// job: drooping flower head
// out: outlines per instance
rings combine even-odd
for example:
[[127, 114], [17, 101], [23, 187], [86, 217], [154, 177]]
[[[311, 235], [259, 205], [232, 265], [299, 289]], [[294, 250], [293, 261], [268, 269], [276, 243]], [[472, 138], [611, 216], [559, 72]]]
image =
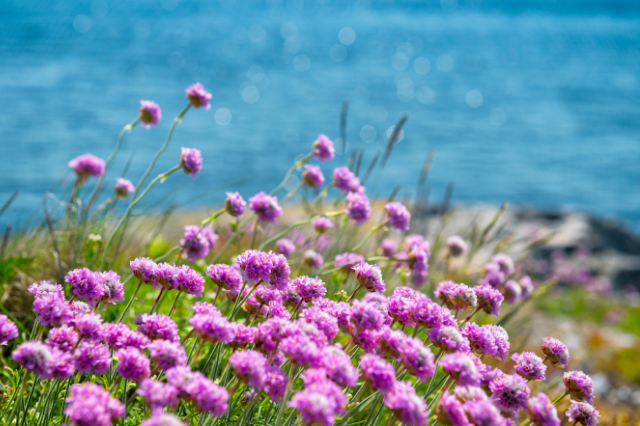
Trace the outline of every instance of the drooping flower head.
[[118, 364], [115, 369], [118, 374], [125, 379], [137, 382], [141, 381], [149, 376], [151, 372], [149, 359], [138, 349], [133, 347], [129, 347], [115, 352], [115, 356], [118, 360]]
[[474, 293], [475, 291], [477, 297], [478, 307], [482, 309], [485, 313], [490, 314], [497, 316], [499, 315], [501, 308], [501, 304], [504, 299], [503, 295], [501, 294], [499, 290], [495, 289], [490, 286], [485, 284], [480, 286], [473, 287]]
[[370, 354], [365, 354], [360, 357], [360, 366], [362, 377], [373, 390], [380, 390], [383, 392], [391, 391], [396, 381], [395, 371], [392, 365], [376, 355]]
[[386, 212], [386, 216], [390, 223], [393, 228], [400, 232], [409, 230], [411, 214], [403, 204], [399, 202], [393, 202], [387, 203], [384, 207]]
[[564, 344], [559, 340], [552, 337], [547, 337], [543, 339], [542, 350], [543, 352], [550, 361], [554, 367], [560, 367], [564, 368], [568, 367], [569, 363], [569, 352], [565, 344]]
[[277, 197], [268, 195], [263, 190], [249, 199], [249, 207], [257, 216], [260, 221], [267, 222], [276, 223], [276, 219], [283, 214], [283, 209], [279, 206]]
[[317, 139], [312, 145], [314, 154], [317, 159], [321, 161], [330, 160], [334, 158], [335, 154], [335, 150], [332, 141], [328, 137], [323, 134], [320, 134]]
[[138, 331], [145, 335], [151, 340], [157, 340], [159, 339], [173, 341], [179, 341], [178, 328], [175, 322], [168, 315], [154, 313], [150, 314], [140, 314], [135, 320], [134, 323], [140, 326], [139, 327]]
[[351, 192], [347, 194], [347, 206], [344, 211], [349, 218], [353, 219], [356, 225], [360, 225], [368, 220], [371, 214], [372, 210], [369, 200], [364, 193]]
[[426, 426], [428, 423], [428, 412], [426, 403], [424, 399], [416, 394], [415, 388], [410, 382], [402, 381], [396, 381], [391, 390], [384, 395], [384, 402], [400, 421], [405, 424], [417, 426]]
[[528, 380], [544, 380], [547, 368], [542, 359], [532, 352], [524, 352], [520, 353], [515, 353], [510, 358], [516, 362], [514, 368], [518, 374]]
[[114, 192], [118, 198], [124, 198], [134, 191], [135, 191], [135, 186], [129, 180], [122, 178], [118, 178], [114, 187]]
[[193, 148], [189, 148], [181, 147], [180, 163], [186, 174], [190, 174], [195, 178], [202, 168], [203, 161], [200, 150]]
[[319, 166], [316, 166], [307, 164], [303, 167], [305, 169], [302, 174], [302, 179], [304, 183], [310, 187], [319, 187], [323, 185], [325, 181], [325, 179]]
[[148, 129], [158, 124], [158, 123], [162, 118], [161, 110], [158, 104], [152, 101], [144, 100], [140, 101], [139, 115], [139, 119], [144, 127]]
[[333, 224], [329, 218], [325, 217], [320, 217], [316, 219], [314, 219], [311, 223], [314, 228], [315, 228], [316, 232], [320, 233], [320, 234], [325, 232], [331, 228], [333, 228]]
[[253, 350], [246, 350], [233, 353], [229, 358], [229, 362], [236, 376], [241, 382], [246, 383], [250, 386], [260, 390], [265, 386], [266, 372], [269, 365], [266, 357], [260, 352]]
[[571, 405], [567, 413], [567, 415], [569, 422], [578, 422], [584, 426], [596, 426], [598, 423], [598, 419], [600, 415], [599, 411], [595, 409], [595, 407], [585, 402], [571, 401]]
[[78, 181], [81, 185], [89, 176], [94, 177], [98, 177], [104, 175], [105, 169], [105, 161], [91, 154], [83, 154], [69, 161], [68, 166], [73, 169], [78, 177]]
[[65, 281], [70, 284], [72, 293], [84, 300], [89, 304], [94, 305], [103, 297], [105, 292], [103, 287], [101, 278], [99, 273], [93, 272], [86, 268], [71, 270], [65, 277]]
[[324, 282], [318, 278], [311, 278], [307, 276], [299, 276], [293, 280], [291, 284], [293, 288], [296, 292], [301, 298], [305, 302], [309, 302], [313, 299], [326, 296], [326, 290]]
[[467, 243], [460, 237], [458, 235], [447, 238], [446, 243], [449, 255], [453, 257], [458, 257], [465, 253], [468, 249]]
[[572, 371], [564, 373], [563, 377], [563, 381], [566, 390], [570, 395], [571, 398], [578, 401], [585, 401], [593, 405], [594, 392], [592, 379], [587, 375], [581, 371]]
[[111, 396], [109, 392], [97, 384], [91, 383], [84, 383], [80, 384], [75, 384], [69, 388], [69, 395], [66, 400], [67, 405], [63, 413], [69, 417], [70, 426], [109, 426], [115, 423], [117, 419], [125, 417], [125, 409], [123, 404], [117, 399]]
[[130, 262], [130, 265], [133, 271], [134, 276], [146, 283], [150, 284], [155, 282], [155, 272], [157, 265], [154, 261], [148, 258], [143, 257], [141, 258], [137, 258]]
[[531, 391], [524, 379], [517, 375], [504, 375], [493, 380], [489, 385], [493, 401], [498, 408], [514, 416], [518, 410], [527, 409], [527, 402], [530, 396]]
[[460, 386], [478, 386], [480, 378], [478, 370], [471, 356], [463, 353], [451, 353], [443, 356], [441, 360], [438, 362], [443, 368], [444, 372], [453, 378]]
[[348, 167], [345, 166], [334, 169], [332, 176], [333, 182], [336, 187], [340, 190], [344, 192], [350, 192], [357, 191], [360, 187], [360, 180], [353, 173]]
[[386, 287], [379, 265], [372, 265], [365, 262], [361, 262], [353, 267], [357, 280], [370, 292], [384, 293]]
[[51, 349], [44, 344], [38, 341], [28, 341], [19, 345], [12, 353], [12, 357], [15, 362], [23, 367], [25, 370], [30, 371], [42, 376], [47, 374], [53, 357]]
[[277, 240], [275, 244], [275, 248], [276, 252], [280, 253], [288, 259], [295, 250], [295, 244], [291, 240], [284, 238]]
[[232, 216], [237, 217], [241, 216], [245, 212], [246, 203], [242, 197], [238, 192], [233, 193], [231, 192], [226, 192], [227, 198], [226, 196], [225, 203], [226, 211]]
[[74, 351], [75, 366], [78, 372], [85, 374], [96, 373], [94, 374], [100, 375], [108, 371], [112, 361], [110, 352], [108, 347], [96, 341], [83, 340]]
[[251, 283], [255, 283], [262, 281], [266, 283], [270, 282], [271, 276], [271, 270], [273, 266], [270, 254], [257, 250], [247, 250], [239, 255], [237, 258], [237, 262], [241, 270], [243, 271], [245, 280]]
[[229, 290], [234, 289], [239, 292], [243, 282], [241, 274], [233, 267], [225, 264], [217, 264], [208, 266], [206, 273], [211, 279], [213, 283], [225, 290]]
[[465, 414], [461, 401], [457, 398], [455, 394], [451, 394], [446, 390], [442, 395], [436, 406], [436, 413], [438, 421], [442, 424], [449, 426], [471, 426]]
[[550, 401], [546, 394], [540, 393], [535, 397], [531, 397], [527, 403], [527, 408], [530, 419], [535, 426], [560, 426], [561, 422], [555, 407]]
[[181, 346], [179, 342], [175, 342], [164, 340], [155, 340], [148, 347], [152, 359], [156, 367], [161, 371], [165, 371], [177, 366], [182, 366], [187, 364], [187, 357], [185, 349]]
[[205, 90], [204, 86], [200, 83], [196, 83], [191, 85], [186, 88], [186, 96], [189, 100], [192, 105], [197, 108], [201, 107], [205, 107], [206, 110], [210, 109], [210, 102], [212, 95]]

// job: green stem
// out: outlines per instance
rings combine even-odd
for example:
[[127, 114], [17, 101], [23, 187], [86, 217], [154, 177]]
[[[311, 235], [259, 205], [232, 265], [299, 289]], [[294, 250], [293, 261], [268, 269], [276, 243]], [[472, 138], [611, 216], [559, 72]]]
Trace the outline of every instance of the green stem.
[[362, 241], [355, 246], [350, 250], [353, 252], [355, 252], [364, 246], [364, 245], [368, 240], [375, 232], [383, 227], [388, 224], [388, 220], [372, 228], [365, 236]]
[[566, 392], [565, 392], [553, 402], [554, 407], [556, 405], [570, 393]]
[[299, 226], [307, 224], [321, 216], [316, 216], [311, 218], [304, 220], [296, 222], [292, 224], [284, 230], [272, 237], [268, 239], [261, 244], [258, 249], [262, 250], [270, 244], [286, 235], [294, 229]]
[[129, 310], [132, 304], [135, 299], [138, 292], [143, 282], [141, 279], [140, 281], [127, 305], [122, 313], [119, 318], [117, 322], [121, 323], [124, 317]]
[[169, 312], [168, 315], [170, 317], [174, 311], [176, 307], [177, 302], [182, 292], [179, 291], [176, 296]]
[[273, 195], [277, 194], [280, 190], [284, 188], [290, 177], [295, 170], [305, 164], [309, 159], [313, 157], [314, 153], [312, 151], [300, 160], [294, 163], [285, 175], [283, 180], [275, 189], [271, 191], [269, 195]]
[[253, 233], [251, 245], [251, 249], [253, 250], [255, 246], [256, 237], [259, 224], [259, 219], [260, 218], [256, 217]]
[[165, 290], [164, 286], [160, 291], [153, 305], [151, 310], [150, 310], [149, 314], [152, 314], [156, 310], [162, 296]]

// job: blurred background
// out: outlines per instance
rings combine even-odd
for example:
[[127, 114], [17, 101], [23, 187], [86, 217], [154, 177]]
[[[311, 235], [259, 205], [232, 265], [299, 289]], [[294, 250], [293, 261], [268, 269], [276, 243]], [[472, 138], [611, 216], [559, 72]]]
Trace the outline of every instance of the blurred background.
[[286, 0], [67, 0], [61, 1], [5, 0], [0, 3], [0, 157], [0, 199], [5, 200], [16, 190], [22, 192], [11, 207], [11, 220], [25, 221], [41, 204], [43, 193], [55, 186], [69, 159], [88, 151], [104, 158], [111, 152], [121, 127], [136, 118], [140, 98], [159, 102], [165, 119], [153, 130], [138, 128], [127, 137], [110, 179], [119, 173], [136, 182], [165, 138], [171, 120], [185, 106], [184, 87], [200, 81], [213, 95], [211, 111], [190, 111], [158, 165], [157, 173], [175, 165], [181, 145], [201, 149], [206, 165], [195, 183], [185, 176], [166, 182], [181, 207], [221, 203], [224, 189], [238, 190], [246, 197], [277, 184], [296, 156], [306, 153], [320, 132], [338, 140], [341, 103], [348, 97], [347, 140], [336, 163], [345, 164], [352, 149], [365, 150], [364, 164], [384, 148], [395, 123], [405, 113], [410, 116], [383, 176], [368, 192], [385, 198], [396, 184], [402, 184], [401, 194], [415, 193], [416, 179], [429, 148], [437, 151], [429, 179], [430, 198], [440, 200], [448, 182], [454, 182], [453, 202], [503, 202], [555, 209], [576, 209], [619, 220], [640, 231], [640, 141], [640, 3], [635, 0], [474, 0], [402, 1]]

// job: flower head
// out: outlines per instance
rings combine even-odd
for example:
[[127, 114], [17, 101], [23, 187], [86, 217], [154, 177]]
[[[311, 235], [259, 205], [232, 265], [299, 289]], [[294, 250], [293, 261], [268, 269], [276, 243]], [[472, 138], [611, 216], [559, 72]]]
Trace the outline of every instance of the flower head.
[[288, 286], [290, 282], [290, 278], [289, 276], [291, 271], [287, 261], [287, 259], [284, 255], [271, 252], [269, 252], [272, 267], [270, 274], [270, 279], [269, 283], [276, 289], [280, 291], [285, 290]]
[[569, 363], [569, 352], [566, 346], [560, 341], [552, 337], [547, 337], [543, 339], [542, 350], [546, 356], [551, 362], [554, 367], [560, 367], [564, 368], [568, 367]]
[[386, 238], [382, 240], [380, 247], [382, 251], [382, 255], [386, 257], [391, 258], [393, 257], [397, 249], [397, 243], [390, 239]]
[[313, 299], [325, 296], [326, 292], [325, 284], [321, 279], [317, 278], [311, 278], [307, 276], [299, 276], [291, 282], [292, 287], [301, 298], [305, 302], [309, 302]]
[[88, 176], [97, 177], [104, 175], [105, 171], [105, 161], [91, 154], [83, 154], [69, 161], [68, 166], [73, 169], [78, 177], [78, 182], [83, 183]]
[[391, 390], [384, 394], [384, 402], [402, 423], [417, 426], [424, 426], [428, 425], [427, 406], [425, 400], [421, 397], [417, 395], [414, 387], [410, 382], [402, 381], [396, 381]]
[[504, 375], [493, 380], [489, 385], [494, 403], [500, 409], [514, 416], [518, 410], [527, 408], [527, 402], [530, 396], [531, 392], [525, 380], [519, 376], [515, 375]]
[[455, 326], [442, 326], [432, 329], [428, 332], [428, 336], [432, 343], [437, 347], [448, 353], [459, 352], [466, 353], [470, 351], [469, 341], [460, 332]]
[[446, 374], [450, 375], [460, 386], [476, 386], [479, 384], [480, 376], [473, 360], [469, 355], [461, 353], [453, 353], [442, 356], [442, 359], [438, 362], [443, 368]]
[[389, 315], [400, 324], [404, 326], [414, 326], [415, 322], [412, 311], [413, 303], [418, 294], [414, 290], [407, 287], [397, 287], [394, 291], [393, 295], [388, 298], [387, 305]]
[[200, 150], [193, 148], [189, 148], [181, 147], [180, 163], [186, 174], [190, 174], [195, 178], [202, 168], [203, 161]]
[[502, 295], [499, 290], [495, 289], [490, 286], [485, 284], [480, 286], [473, 287], [473, 289], [476, 294], [478, 303], [478, 307], [488, 314], [492, 314], [498, 316], [500, 312], [501, 308], [501, 304], [504, 299]]
[[425, 347], [423, 341], [413, 338], [415, 339], [407, 339], [406, 344], [402, 349], [402, 364], [407, 370], [409, 374], [413, 375], [423, 382], [426, 382], [428, 378], [434, 375], [436, 368], [433, 354], [429, 348]]
[[210, 109], [210, 102], [212, 95], [205, 90], [204, 86], [200, 83], [196, 83], [187, 87], [186, 92], [186, 96], [189, 100], [192, 105], [197, 108], [201, 107], [205, 107], [206, 110]]
[[386, 285], [382, 277], [381, 271], [379, 265], [372, 265], [365, 262], [360, 262], [352, 268], [355, 272], [356, 277], [362, 286], [363, 286], [370, 292], [384, 293]]
[[175, 415], [158, 411], [159, 412], [153, 413], [152, 417], [141, 422], [140, 426], [187, 426], [187, 424], [183, 422], [177, 417]]
[[344, 166], [334, 169], [332, 176], [333, 182], [336, 187], [340, 190], [344, 192], [348, 192], [357, 191], [360, 187], [360, 180], [353, 173], [349, 168]]
[[49, 281], [43, 280], [38, 283], [34, 283], [28, 287], [28, 291], [34, 295], [34, 297], [39, 298], [45, 295], [53, 293], [57, 295], [62, 299], [64, 299], [64, 292], [62, 286], [58, 284], [53, 284]]
[[275, 244], [275, 248], [276, 252], [280, 253], [288, 259], [295, 250], [295, 244], [291, 240], [284, 238], [277, 240]]
[[102, 334], [105, 341], [112, 349], [116, 350], [131, 346], [140, 349], [144, 349], [148, 346], [149, 340], [146, 336], [137, 331], [131, 331], [126, 324], [118, 323], [105, 323], [102, 327]]
[[429, 329], [436, 328], [443, 326], [454, 326], [458, 324], [455, 318], [448, 309], [440, 306], [427, 297], [423, 293], [418, 293], [416, 297], [412, 302], [410, 309], [414, 319], [418, 325]]
[[323, 185], [325, 181], [325, 179], [319, 166], [316, 166], [307, 164], [303, 167], [305, 169], [302, 174], [302, 179], [304, 183], [310, 187], [319, 187]]
[[600, 413], [591, 405], [585, 402], [571, 401], [570, 407], [567, 413], [567, 415], [569, 422], [578, 422], [585, 426], [595, 426], [598, 424], [598, 420]]
[[233, 193], [231, 192], [226, 192], [227, 198], [226, 196], [225, 203], [226, 211], [232, 216], [237, 217], [241, 216], [245, 212], [246, 203], [242, 197], [238, 192]]
[[187, 265], [182, 265], [175, 269], [174, 280], [175, 289], [179, 291], [194, 295], [201, 296], [204, 289], [205, 280], [199, 273], [192, 269]]
[[229, 362], [236, 376], [241, 382], [246, 383], [250, 386], [260, 390], [265, 386], [266, 372], [268, 366], [268, 362], [265, 356], [260, 352], [253, 350], [245, 350], [233, 353], [229, 358]]
[[95, 305], [103, 297], [105, 292], [100, 273], [93, 272], [86, 268], [71, 270], [65, 277], [65, 281], [70, 284], [72, 293], [84, 300], [91, 305]]
[[335, 154], [335, 150], [332, 141], [328, 137], [321, 133], [313, 144], [313, 152], [316, 158], [321, 161], [330, 160], [334, 158]]
[[280, 402], [285, 395], [287, 386], [289, 382], [289, 379], [286, 373], [278, 367], [267, 367], [265, 373], [265, 380], [264, 391], [269, 397], [269, 398], [275, 402]]
[[234, 289], [239, 292], [243, 282], [241, 274], [233, 267], [225, 264], [214, 264], [216, 265], [211, 265], [207, 268], [206, 273], [211, 279], [214, 284], [226, 290]]
[[125, 409], [122, 403], [117, 399], [111, 396], [109, 392], [97, 384], [91, 383], [85, 383], [81, 384], [75, 384], [69, 388], [69, 395], [66, 400], [67, 405], [63, 413], [70, 418], [70, 426], [109, 426], [115, 423], [116, 419], [125, 417]]
[[458, 257], [465, 253], [468, 249], [468, 245], [461, 237], [457, 236], [452, 236], [446, 239], [446, 244], [449, 255], [453, 257]]
[[53, 357], [51, 349], [44, 344], [38, 341], [28, 341], [21, 344], [13, 351], [12, 356], [13, 360], [18, 364], [22, 366], [25, 370], [34, 372], [39, 375], [46, 375]]
[[469, 421], [476, 426], [508, 426], [505, 420], [501, 415], [499, 409], [490, 401], [486, 400], [474, 401], [468, 401], [464, 403], [463, 407]]
[[360, 225], [368, 220], [371, 214], [372, 209], [368, 197], [363, 193], [351, 192], [347, 194], [347, 206], [344, 212], [349, 218], [353, 219], [356, 225]]
[[530, 297], [534, 290], [534, 286], [532, 281], [530, 277], [528, 276], [524, 276], [520, 279], [519, 283], [522, 291], [520, 296], [523, 301], [528, 298]]
[[508, 280], [504, 285], [503, 289], [504, 295], [508, 303], [512, 304], [517, 302], [521, 298], [522, 290], [518, 282], [514, 280]]
[[111, 363], [111, 355], [108, 347], [96, 341], [83, 340], [74, 351], [75, 366], [80, 373], [87, 374], [93, 372], [98, 375], [100, 375], [109, 370]]
[[102, 340], [102, 324], [103, 320], [102, 317], [98, 314], [91, 312], [79, 315], [73, 320], [76, 330], [81, 338], [85, 338], [91, 340]]
[[571, 398], [580, 401], [585, 401], [593, 405], [594, 394], [593, 383], [590, 377], [581, 371], [572, 371], [564, 373], [563, 378], [563, 382], [565, 386], [566, 392], [570, 394]]
[[499, 253], [494, 255], [491, 260], [495, 263], [499, 265], [500, 270], [505, 276], [509, 276], [515, 272], [515, 267], [514, 262], [511, 257], [503, 253]]
[[139, 119], [142, 123], [145, 128], [149, 129], [157, 124], [162, 118], [161, 110], [158, 104], [152, 101], [142, 100], [140, 102], [139, 115]]
[[54, 293], [43, 293], [41, 297], [36, 297], [33, 304], [33, 311], [38, 314], [37, 318], [43, 325], [58, 326], [69, 323], [72, 321], [74, 314], [69, 304], [64, 300], [64, 296], [56, 292]]
[[249, 207], [257, 216], [260, 221], [267, 222], [276, 223], [276, 219], [283, 214], [283, 209], [279, 206], [277, 197], [269, 195], [262, 191], [249, 199]]
[[141, 327], [137, 330], [146, 336], [151, 340], [156, 340], [158, 339], [174, 341], [179, 341], [178, 328], [176, 324], [168, 315], [154, 313], [152, 314], [142, 314], [137, 317], [134, 322]]
[[376, 355], [370, 354], [365, 354], [360, 357], [360, 367], [363, 378], [370, 387], [375, 390], [380, 390], [383, 392], [391, 391], [396, 381], [395, 371], [392, 365]]
[[238, 264], [244, 274], [245, 280], [252, 283], [256, 283], [262, 281], [266, 283], [270, 282], [271, 276], [271, 270], [273, 266], [271, 256], [267, 253], [257, 250], [247, 250], [238, 256], [237, 259]]
[[185, 349], [181, 346], [179, 342], [176, 342], [164, 340], [154, 340], [148, 347], [152, 359], [154, 363], [159, 370], [165, 371], [177, 366], [182, 366], [187, 364], [187, 357]]
[[214, 232], [211, 228], [205, 227], [202, 228], [196, 225], [186, 225], [184, 228], [184, 235], [180, 242], [181, 247], [186, 250], [187, 256], [189, 261], [194, 262], [207, 256], [211, 250], [215, 248], [216, 242], [219, 237]]
[[325, 232], [331, 228], [333, 228], [333, 224], [329, 218], [325, 217], [321, 217], [314, 219], [311, 223], [314, 228], [315, 228], [316, 232], [320, 233], [320, 234]]
[[353, 270], [353, 267], [359, 263], [365, 261], [364, 257], [358, 254], [354, 253], [344, 253], [336, 255], [334, 265], [332, 266], [338, 267], [342, 266], [347, 271]]
[[518, 374], [528, 380], [544, 380], [547, 368], [542, 359], [532, 352], [514, 353], [511, 358], [516, 363], [514, 368]]
[[131, 192], [135, 191], [135, 186], [129, 180], [122, 178], [118, 178], [114, 187], [114, 192], [118, 198], [125, 198]]
[[228, 343], [232, 341], [235, 335], [235, 331], [233, 327], [226, 317], [208, 314], [196, 314], [188, 321], [194, 328], [195, 334], [206, 341], [214, 343], [220, 343], [218, 342]]
[[461, 330], [461, 334], [469, 340], [471, 351], [480, 355], [487, 355], [491, 357], [495, 356], [498, 350], [494, 335], [491, 330], [490, 326], [479, 326], [478, 324], [471, 322], [467, 322]]
[[137, 382], [141, 381], [149, 376], [151, 372], [149, 359], [138, 349], [133, 347], [129, 347], [115, 352], [115, 355], [118, 360], [118, 364], [115, 369], [118, 374], [125, 379]]
[[561, 423], [556, 408], [550, 401], [546, 394], [540, 393], [535, 397], [531, 397], [527, 403], [527, 408], [529, 416], [535, 426], [560, 426]]
[[393, 202], [387, 203], [384, 207], [386, 212], [386, 216], [390, 223], [392, 227], [398, 231], [408, 231], [410, 226], [410, 222], [411, 214], [403, 204], [399, 202]]
[[130, 262], [130, 265], [133, 271], [135, 277], [139, 279], [148, 284], [155, 283], [155, 272], [157, 265], [155, 262], [148, 258], [143, 257], [141, 258], [137, 258]]
[[[57, 328], [53, 328], [49, 330], [48, 338], [45, 342], [46, 345], [52, 348], [56, 348], [64, 352], [70, 352], [75, 346], [79, 339], [78, 333], [71, 327], [67, 325], [63, 325]], [[0, 326], [0, 342], [2, 339], [2, 326]], [[2, 317], [0, 314], [0, 322]]]
[[436, 413], [438, 421], [443, 424], [449, 426], [471, 426], [465, 414], [461, 401], [455, 395], [445, 391], [442, 395], [436, 406]]
[[358, 379], [358, 371], [356, 368], [351, 362], [350, 356], [337, 346], [326, 346], [322, 352], [322, 366], [330, 379], [342, 386], [356, 387]]
[[288, 405], [296, 409], [304, 421], [308, 424], [317, 424], [321, 426], [329, 426], [335, 424], [336, 416], [345, 414], [345, 407], [347, 403], [347, 398], [342, 392], [341, 388], [329, 380], [319, 380], [313, 383], [306, 384], [305, 389], [298, 392], [292, 397]]
[[[156, 381], [152, 379], [144, 379], [140, 384], [136, 390], [137, 394], [142, 396], [147, 404], [151, 407], [152, 412], [161, 412], [164, 406], [175, 405], [179, 402], [178, 391], [173, 385]], [[167, 423], [167, 426], [174, 426], [174, 423]], [[164, 423], [158, 423], [161, 425]], [[145, 422], [142, 423], [144, 426]]]

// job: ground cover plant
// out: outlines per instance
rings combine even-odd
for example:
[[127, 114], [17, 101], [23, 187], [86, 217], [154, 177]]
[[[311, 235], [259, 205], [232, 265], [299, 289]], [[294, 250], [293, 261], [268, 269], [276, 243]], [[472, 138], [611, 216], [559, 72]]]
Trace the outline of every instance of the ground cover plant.
[[[488, 426], [514, 425], [559, 426], [563, 421], [590, 426], [598, 423], [593, 383], [585, 373], [571, 369], [568, 347], [551, 335], [538, 343], [536, 352], [517, 349], [504, 327], [527, 302], [546, 293], [556, 280], [535, 283], [509, 255], [498, 251], [477, 271], [471, 265], [501, 216], [463, 236], [439, 234], [433, 242], [411, 231], [411, 211], [392, 194], [386, 203], [371, 203], [365, 185], [376, 163], [360, 174], [360, 161], [334, 169], [329, 183], [317, 163], [334, 159], [333, 141], [321, 134], [304, 157], [294, 163], [277, 189], [252, 195], [247, 201], [238, 193], [228, 193], [224, 207], [197, 224], [186, 226], [182, 240], [153, 258], [141, 256], [135, 241], [136, 207], [164, 181], [180, 171], [195, 178], [205, 163], [196, 148], [183, 148], [175, 166], [148, 181], [157, 160], [169, 146], [175, 129], [191, 109], [208, 109], [211, 96], [200, 83], [187, 87], [188, 106], [173, 120], [168, 137], [137, 184], [118, 177], [111, 197], [94, 208], [108, 171], [127, 133], [137, 126], [154, 127], [162, 117], [158, 104], [142, 100], [139, 117], [123, 129], [113, 152], [106, 161], [86, 153], [68, 162], [76, 177], [65, 202], [57, 201], [40, 229], [3, 244], [3, 253], [37, 245], [42, 249], [29, 257], [16, 257], [4, 274], [15, 274], [37, 263], [49, 276], [28, 286], [33, 319], [0, 314], [0, 343], [6, 346], [0, 403], [2, 425], [312, 425], [413, 425]], [[301, 199], [304, 217], [283, 228], [276, 224], [299, 190], [315, 189], [314, 197]], [[301, 173], [300, 185], [283, 195], [279, 195], [293, 173]], [[381, 164], [385, 163], [403, 122], [392, 136]], [[113, 207], [116, 203], [127, 205], [121, 213]], [[339, 195], [327, 202], [332, 187]]]

